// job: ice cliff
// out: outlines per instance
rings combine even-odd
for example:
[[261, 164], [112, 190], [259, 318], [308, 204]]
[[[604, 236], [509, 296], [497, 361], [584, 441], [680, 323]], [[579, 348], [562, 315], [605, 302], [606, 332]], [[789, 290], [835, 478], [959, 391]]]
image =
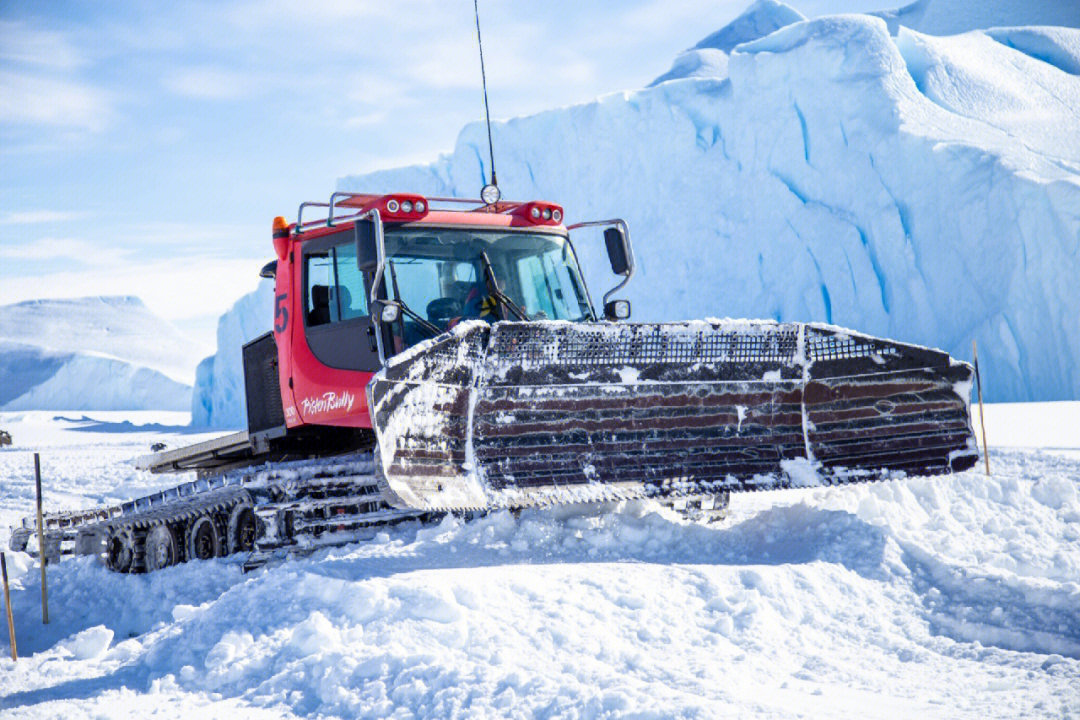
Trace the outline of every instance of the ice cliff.
[[[886, 16], [847, 15], [805, 20], [790, 7], [763, 0], [726, 28], [709, 36], [648, 89], [607, 95], [593, 102], [494, 123], [494, 142], [503, 194], [514, 199], [547, 198], [564, 204], [568, 221], [624, 216], [632, 230], [640, 270], [626, 291], [639, 321], [724, 316], [828, 321], [873, 334], [942, 348], [968, 359], [977, 339], [988, 398], [997, 401], [1080, 398], [1080, 177], [1080, 30], [1064, 27], [1001, 27], [941, 37], [910, 29], [911, 24], [934, 33], [954, 0], [927, 0]], [[476, 196], [487, 172], [484, 127], [473, 123], [462, 130], [454, 151], [432, 163], [342, 178], [340, 190], [407, 190], [434, 195]], [[235, 391], [240, 366], [219, 361], [225, 353], [239, 353], [239, 337], [219, 335], [219, 354], [197, 383], [194, 402], [214, 424], [243, 424]], [[1016, 25], [1040, 22], [1080, 25], [1045, 2], [1023, 7], [1000, 3], [961, 3], [972, 12], [955, 16], [962, 30], [987, 18]], [[594, 296], [612, 283], [600, 241], [588, 235], [577, 243]], [[271, 314], [265, 288], [259, 304], [258, 329], [268, 328]]]

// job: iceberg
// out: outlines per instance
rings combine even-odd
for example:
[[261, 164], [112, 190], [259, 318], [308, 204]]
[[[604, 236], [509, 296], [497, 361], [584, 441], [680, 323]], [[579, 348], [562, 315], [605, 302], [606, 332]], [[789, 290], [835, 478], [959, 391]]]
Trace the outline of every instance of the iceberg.
[[[902, 341], [938, 347], [966, 359], [977, 340], [986, 397], [997, 402], [1080, 398], [1080, 295], [1074, 287], [1080, 268], [1080, 48], [1080, 30], [1064, 27], [1022, 27], [1023, 17], [1001, 15], [1013, 25], [940, 38], [872, 15], [842, 15], [803, 20], [777, 3], [758, 2], [747, 12], [759, 18], [709, 36], [696, 51], [713, 51], [715, 74], [687, 72], [637, 91], [613, 93], [591, 102], [493, 123], [494, 145], [504, 197], [518, 199], [544, 198], [563, 203], [568, 221], [621, 216], [628, 221], [634, 237], [639, 273], [625, 290], [638, 321], [669, 321], [720, 316], [827, 322]], [[434, 162], [341, 178], [338, 190], [371, 192], [412, 191], [434, 196], [476, 197], [488, 173], [486, 128], [477, 122], [462, 129], [453, 151]], [[585, 235], [576, 242], [593, 292], [611, 285], [602, 242]], [[218, 369], [197, 381], [196, 404], [239, 377], [239, 365], [225, 369]], [[221, 412], [214, 419], [241, 425], [244, 416]], [[269, 328], [271, 313], [266, 299], [258, 327]], [[224, 352], [239, 352], [238, 337], [221, 346]]]
[[192, 371], [202, 350], [183, 336], [174, 326], [152, 314], [137, 297], [91, 297], [87, 298], [35, 300], [0, 307], [0, 410], [187, 410], [191, 395]]

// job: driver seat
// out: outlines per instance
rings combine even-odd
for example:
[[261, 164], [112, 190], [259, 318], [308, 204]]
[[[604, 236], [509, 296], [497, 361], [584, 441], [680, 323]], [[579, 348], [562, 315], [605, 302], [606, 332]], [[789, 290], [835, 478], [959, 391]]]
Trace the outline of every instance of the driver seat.
[[454, 318], [462, 315], [462, 304], [459, 300], [449, 297], [440, 297], [429, 302], [426, 309], [428, 320], [435, 325], [441, 328], [445, 328], [450, 320]]

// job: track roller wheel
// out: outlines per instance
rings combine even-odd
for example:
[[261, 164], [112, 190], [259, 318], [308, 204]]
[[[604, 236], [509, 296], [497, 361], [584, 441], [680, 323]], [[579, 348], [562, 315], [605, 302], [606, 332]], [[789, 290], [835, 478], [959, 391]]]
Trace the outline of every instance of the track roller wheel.
[[145, 540], [145, 553], [144, 560], [146, 571], [150, 572], [176, 564], [179, 560], [179, 548], [174, 534], [166, 524], [159, 524], [150, 529]]
[[228, 553], [249, 552], [254, 549], [257, 532], [257, 521], [252, 503], [242, 502], [234, 506], [230, 513], [227, 528], [227, 545]]
[[186, 533], [186, 551], [188, 560], [205, 560], [214, 558], [222, 555], [222, 540], [216, 524], [213, 517], [208, 514], [203, 514], [191, 522]]
[[136, 544], [133, 530], [128, 527], [110, 529], [109, 535], [106, 546], [106, 564], [110, 570], [121, 573], [136, 572], [135, 562], [136, 556]]

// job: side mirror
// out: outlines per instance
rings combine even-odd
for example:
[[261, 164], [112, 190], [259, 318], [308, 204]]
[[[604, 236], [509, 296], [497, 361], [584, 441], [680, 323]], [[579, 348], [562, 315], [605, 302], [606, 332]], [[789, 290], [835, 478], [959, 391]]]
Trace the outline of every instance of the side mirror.
[[628, 275], [630, 271], [630, 251], [628, 242], [620, 227], [611, 227], [604, 230], [604, 239], [613, 274], [619, 275]]
[[366, 218], [355, 221], [354, 228], [356, 252], [358, 269], [362, 271], [371, 271], [376, 269], [378, 260], [376, 242], [376, 231], [374, 219]]
[[629, 300], [614, 300], [605, 303], [604, 310], [605, 319], [611, 321], [624, 320], [629, 318], [631, 313], [631, 308]]
[[274, 260], [269, 262], [263, 266], [258, 275], [262, 278], [274, 279], [276, 276], [276, 267], [278, 261]]

